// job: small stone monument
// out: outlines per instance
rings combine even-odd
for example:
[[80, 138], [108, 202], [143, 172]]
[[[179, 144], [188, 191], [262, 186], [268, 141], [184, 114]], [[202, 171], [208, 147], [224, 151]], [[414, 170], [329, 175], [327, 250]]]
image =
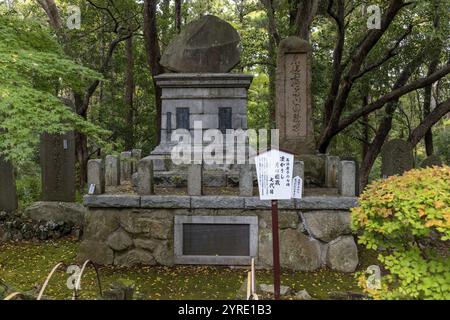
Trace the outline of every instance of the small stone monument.
[[432, 155], [430, 156], [429, 156], [421, 162], [420, 168], [424, 168], [436, 166], [442, 166], [442, 162], [438, 155]]
[[45, 133], [41, 135], [40, 153], [42, 182], [42, 201], [68, 202], [75, 202], [75, 136], [73, 131], [62, 135], [58, 135]]
[[381, 170], [382, 174], [382, 177], [386, 177], [394, 175], [400, 175], [409, 170], [413, 168], [414, 164], [413, 153], [413, 146], [409, 142], [398, 139], [393, 139], [388, 142], [383, 146], [381, 154], [382, 156], [382, 166]]
[[105, 193], [105, 178], [104, 163], [102, 159], [94, 159], [88, 161], [88, 193], [97, 195]]
[[289, 150], [295, 154], [313, 154], [315, 151], [314, 128], [312, 116], [311, 75], [311, 47], [308, 42], [297, 37], [289, 37], [281, 41], [278, 52], [276, 78], [276, 125], [280, 132], [280, 147]]
[[108, 186], [116, 186], [120, 185], [120, 160], [119, 156], [111, 155], [107, 155], [105, 159], [105, 185]]
[[11, 163], [0, 157], [0, 211], [13, 212], [18, 208], [18, 200], [16, 190], [16, 186], [14, 174], [14, 169]]
[[131, 181], [133, 166], [132, 152], [130, 151], [126, 151], [121, 153], [120, 160], [120, 174], [121, 182], [126, 181]]

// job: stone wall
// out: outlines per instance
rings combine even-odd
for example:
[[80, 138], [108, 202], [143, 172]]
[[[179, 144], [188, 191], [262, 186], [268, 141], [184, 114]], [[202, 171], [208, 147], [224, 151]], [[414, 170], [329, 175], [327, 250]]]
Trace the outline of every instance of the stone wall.
[[[84, 203], [89, 209], [86, 217], [84, 233], [78, 256], [79, 260], [90, 259], [105, 266], [110, 264], [128, 266], [139, 264], [156, 265], [174, 265], [174, 219], [175, 215], [216, 216], [258, 216], [258, 247], [257, 264], [269, 268], [272, 264], [272, 242], [270, 201], [262, 201], [257, 197], [207, 196], [85, 196]], [[299, 201], [293, 200], [279, 201], [279, 213], [281, 260], [282, 267], [290, 269], [311, 271], [326, 266], [338, 271], [353, 272], [358, 264], [357, 248], [350, 229], [350, 208], [356, 206], [356, 197], [306, 197]]]

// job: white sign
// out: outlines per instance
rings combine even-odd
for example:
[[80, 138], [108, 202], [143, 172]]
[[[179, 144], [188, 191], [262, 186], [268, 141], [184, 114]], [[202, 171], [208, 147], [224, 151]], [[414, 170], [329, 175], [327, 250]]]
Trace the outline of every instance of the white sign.
[[302, 179], [298, 176], [297, 176], [293, 178], [292, 187], [292, 198], [297, 199], [301, 199], [303, 190], [302, 189]]
[[90, 184], [88, 192], [89, 195], [93, 195], [95, 191], [96, 185], [94, 184]]
[[255, 157], [255, 162], [257, 174], [260, 199], [263, 200], [278, 200], [291, 199], [292, 193], [292, 178], [294, 158], [293, 154], [274, 149], [261, 154]]

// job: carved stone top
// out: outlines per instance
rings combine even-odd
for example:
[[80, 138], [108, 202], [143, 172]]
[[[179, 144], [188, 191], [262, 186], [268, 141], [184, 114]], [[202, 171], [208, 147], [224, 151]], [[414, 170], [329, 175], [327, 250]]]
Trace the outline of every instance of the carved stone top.
[[199, 19], [188, 24], [184, 30], [174, 38], [165, 51], [160, 61], [161, 65], [172, 72], [187, 73], [225, 73], [230, 71], [240, 62], [240, 38], [238, 32], [227, 22], [211, 15], [206, 15]]

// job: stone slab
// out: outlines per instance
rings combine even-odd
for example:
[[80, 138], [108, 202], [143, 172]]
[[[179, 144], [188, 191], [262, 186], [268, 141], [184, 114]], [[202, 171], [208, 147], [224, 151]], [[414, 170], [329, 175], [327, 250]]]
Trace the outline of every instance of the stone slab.
[[150, 196], [141, 196], [141, 208], [178, 208], [182, 209], [184, 208], [189, 209], [191, 206], [191, 197], [187, 196], [173, 196], [154, 195]]
[[131, 207], [134, 208], [139, 208], [140, 204], [141, 196], [125, 195], [85, 195], [83, 198], [83, 204], [88, 207], [93, 207], [106, 208], [110, 207], [127, 208]]

